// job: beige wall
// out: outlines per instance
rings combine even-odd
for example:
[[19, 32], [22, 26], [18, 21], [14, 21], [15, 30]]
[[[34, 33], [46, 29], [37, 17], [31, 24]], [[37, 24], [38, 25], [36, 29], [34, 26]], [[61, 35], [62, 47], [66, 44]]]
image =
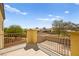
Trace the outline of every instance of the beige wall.
[[3, 20], [4, 22], [3, 18], [4, 20], [3, 12], [3, 8], [1, 3], [0, 5], [0, 49], [4, 48], [4, 34], [3, 25]]
[[79, 56], [79, 32], [71, 32], [71, 38], [70, 36], [71, 42], [71, 55], [74, 56]]

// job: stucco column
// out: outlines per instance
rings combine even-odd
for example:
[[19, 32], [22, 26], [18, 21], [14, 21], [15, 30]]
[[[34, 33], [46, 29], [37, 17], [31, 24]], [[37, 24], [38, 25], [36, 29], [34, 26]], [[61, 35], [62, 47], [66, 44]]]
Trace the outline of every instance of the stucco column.
[[0, 3], [0, 49], [4, 48], [4, 31], [3, 27], [4, 17], [4, 11], [3, 4]]
[[3, 21], [0, 21], [0, 49], [4, 48], [4, 34], [3, 25]]
[[71, 43], [71, 55], [74, 56], [79, 56], [79, 32], [70, 32], [71, 37], [70, 35]]
[[35, 29], [29, 29], [28, 31], [27, 29], [27, 34], [26, 43], [26, 47], [23, 48], [26, 50], [31, 49], [31, 48], [35, 50], [35, 51], [39, 50], [37, 43], [37, 30]]
[[4, 48], [4, 34], [1, 34], [0, 32], [0, 49]]
[[37, 43], [37, 30], [33, 29], [29, 29], [28, 31], [27, 29], [27, 36], [26, 43], [30, 43], [29, 44], [33, 43]]

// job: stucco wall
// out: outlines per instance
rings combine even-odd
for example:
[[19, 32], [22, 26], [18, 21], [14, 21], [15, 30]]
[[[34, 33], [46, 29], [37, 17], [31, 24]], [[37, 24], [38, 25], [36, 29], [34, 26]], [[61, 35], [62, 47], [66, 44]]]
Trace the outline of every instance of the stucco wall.
[[4, 19], [3, 12], [3, 6], [4, 5], [0, 4], [0, 49], [4, 48], [4, 36], [3, 23]]

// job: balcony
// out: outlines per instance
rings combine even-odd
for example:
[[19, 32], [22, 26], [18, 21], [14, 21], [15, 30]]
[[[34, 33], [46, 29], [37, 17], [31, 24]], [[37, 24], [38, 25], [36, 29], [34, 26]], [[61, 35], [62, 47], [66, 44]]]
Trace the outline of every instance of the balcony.
[[20, 55], [21, 57], [21, 55], [26, 56], [24, 55], [29, 56], [27, 55], [35, 56], [33, 55], [38, 56], [70, 56], [71, 55], [70, 46], [70, 41], [69, 37], [60, 37], [57, 35], [50, 35], [52, 34], [38, 32], [37, 39], [38, 37], [37, 44], [38, 47], [40, 49], [36, 51], [32, 48], [31, 48], [27, 50], [26, 50], [23, 48], [27, 45], [26, 40], [27, 36], [26, 38], [26, 34], [16, 33], [7, 33], [3, 36], [5, 36], [4, 41], [4, 49], [0, 50], [0, 55], [12, 55], [12, 56], [16, 55]]

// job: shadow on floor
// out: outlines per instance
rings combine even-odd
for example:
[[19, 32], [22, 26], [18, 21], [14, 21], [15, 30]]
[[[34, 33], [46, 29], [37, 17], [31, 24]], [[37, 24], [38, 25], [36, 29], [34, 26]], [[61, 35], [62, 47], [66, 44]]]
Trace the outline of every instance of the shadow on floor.
[[26, 47], [23, 48], [26, 50], [33, 48], [35, 51], [39, 50], [38, 45], [36, 44], [27, 44]]

